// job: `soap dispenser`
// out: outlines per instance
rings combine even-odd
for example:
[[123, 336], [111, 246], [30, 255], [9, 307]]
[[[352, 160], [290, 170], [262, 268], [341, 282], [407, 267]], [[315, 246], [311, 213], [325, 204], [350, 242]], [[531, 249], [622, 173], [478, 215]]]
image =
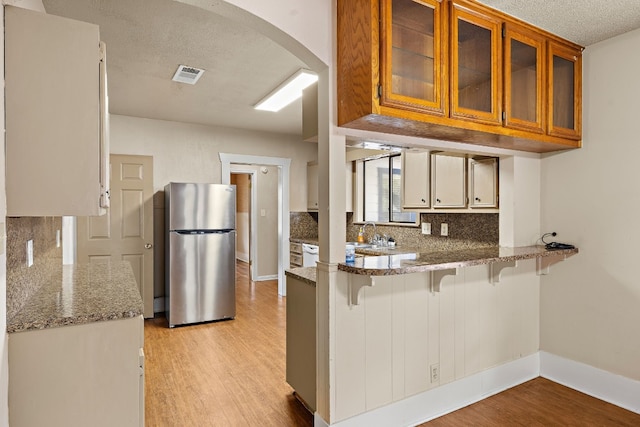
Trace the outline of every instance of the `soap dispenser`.
[[364, 230], [362, 226], [361, 226], [358, 233], [357, 240], [358, 243], [364, 243]]

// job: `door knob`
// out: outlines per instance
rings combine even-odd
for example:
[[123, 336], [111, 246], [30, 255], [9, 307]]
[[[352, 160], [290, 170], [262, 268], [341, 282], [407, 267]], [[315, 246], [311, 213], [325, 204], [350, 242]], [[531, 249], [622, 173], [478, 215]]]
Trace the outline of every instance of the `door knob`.
[[154, 246], [152, 244], [148, 243], [147, 243], [144, 245], [145, 249], [150, 249]]

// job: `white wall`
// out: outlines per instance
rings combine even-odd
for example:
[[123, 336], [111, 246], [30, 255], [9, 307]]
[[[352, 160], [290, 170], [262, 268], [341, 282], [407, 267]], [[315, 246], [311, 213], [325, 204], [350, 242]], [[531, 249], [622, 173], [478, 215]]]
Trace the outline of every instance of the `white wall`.
[[[0, 152], [0, 426], [8, 426], [8, 335], [6, 332], [6, 201], [5, 178], [5, 153], [4, 136], [3, 139], [3, 148]], [[0, 129], [5, 129], [4, 92], [4, 7], [0, 12], [0, 59], [0, 68], [2, 87], [0, 91]]]
[[557, 240], [572, 242], [580, 248], [580, 254], [552, 268], [551, 274], [542, 278], [541, 301], [541, 350], [640, 381], [640, 283], [638, 279], [640, 191], [638, 187], [638, 161], [640, 154], [638, 131], [640, 88], [640, 57], [634, 53], [640, 43], [640, 30], [588, 47], [584, 53], [583, 95], [583, 149], [551, 156], [542, 161], [542, 222], [544, 230], [558, 232]]
[[221, 165], [218, 152], [249, 155], [279, 157], [292, 159], [291, 164], [290, 207], [291, 211], [306, 211], [306, 163], [317, 159], [317, 145], [313, 143], [303, 142], [293, 135], [273, 134], [227, 128], [205, 126], [124, 116], [111, 115], [111, 153], [118, 154], [150, 155], [154, 157], [154, 191], [161, 191], [168, 182], [202, 182], [219, 183], [221, 179]]

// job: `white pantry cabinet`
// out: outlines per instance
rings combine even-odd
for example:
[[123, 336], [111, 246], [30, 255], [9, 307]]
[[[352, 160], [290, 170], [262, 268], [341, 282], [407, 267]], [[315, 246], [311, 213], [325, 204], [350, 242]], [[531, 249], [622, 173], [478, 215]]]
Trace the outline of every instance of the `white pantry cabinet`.
[[417, 151], [405, 150], [402, 154], [402, 201], [404, 209], [429, 208], [430, 204], [430, 164], [428, 151]]
[[494, 208], [498, 206], [498, 162], [497, 158], [485, 158], [481, 159], [469, 159], [469, 208]]
[[108, 136], [106, 85], [106, 65], [104, 61], [104, 46], [100, 47], [99, 26], [11, 6], [5, 6], [6, 144], [6, 191], [8, 216], [100, 215], [108, 205]]
[[13, 333], [9, 335], [9, 404], [10, 424], [14, 427], [44, 426], [57, 427], [103, 426], [144, 427], [144, 386], [143, 317], [137, 317]]
[[467, 204], [466, 189], [466, 158], [463, 156], [459, 156], [440, 154], [432, 154], [432, 162], [431, 167], [432, 171], [433, 203], [433, 208], [465, 208]]

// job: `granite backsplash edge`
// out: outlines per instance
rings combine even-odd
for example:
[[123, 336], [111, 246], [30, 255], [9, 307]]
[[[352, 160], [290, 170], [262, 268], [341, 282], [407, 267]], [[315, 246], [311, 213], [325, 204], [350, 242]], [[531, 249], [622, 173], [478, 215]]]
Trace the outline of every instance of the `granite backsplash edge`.
[[[53, 274], [57, 271], [62, 263], [62, 247], [57, 247], [56, 232], [62, 228], [62, 217], [7, 217], [7, 260], [6, 317], [8, 322], [20, 311], [25, 304], [45, 283], [49, 282]], [[32, 267], [27, 267], [26, 245], [28, 240], [33, 240], [33, 263]]]

